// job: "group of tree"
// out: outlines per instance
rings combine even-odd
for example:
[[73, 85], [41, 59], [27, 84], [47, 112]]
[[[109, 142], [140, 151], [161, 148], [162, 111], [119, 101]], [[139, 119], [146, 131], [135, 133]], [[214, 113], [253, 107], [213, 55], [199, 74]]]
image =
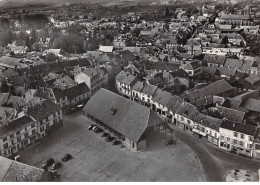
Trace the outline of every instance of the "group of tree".
[[187, 8], [186, 13], [189, 18], [190, 16], [198, 14], [200, 12], [198, 8], [193, 6], [191, 6]]
[[11, 31], [9, 30], [7, 31], [1, 31], [0, 34], [0, 46], [5, 47], [12, 42], [13, 38], [13, 35]]
[[56, 49], [60, 49], [64, 51], [64, 52], [73, 53], [82, 53], [84, 52], [83, 45], [83, 39], [77, 35], [75, 34], [68, 34], [70, 35], [65, 35], [58, 37], [60, 38], [55, 39], [53, 43], [52, 48]]

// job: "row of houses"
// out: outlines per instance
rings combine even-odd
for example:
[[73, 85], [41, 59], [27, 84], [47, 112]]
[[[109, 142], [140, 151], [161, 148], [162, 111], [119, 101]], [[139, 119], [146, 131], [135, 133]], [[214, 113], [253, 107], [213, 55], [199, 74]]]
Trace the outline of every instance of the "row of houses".
[[[243, 119], [244, 112], [226, 108], [218, 104], [220, 99], [224, 99], [234, 94], [236, 89], [224, 80], [217, 81], [196, 90], [189, 90], [184, 93], [184, 96], [179, 97], [161, 89], [156, 86], [145, 83], [138, 80], [137, 77], [127, 74], [120, 73], [117, 77], [116, 82], [118, 93], [133, 101], [137, 102], [149, 108], [160, 115], [164, 117], [166, 121], [169, 121], [182, 129], [187, 131], [204, 139], [222, 149], [238, 153], [242, 155], [259, 158], [260, 156], [259, 145], [260, 147], [259, 138], [260, 130], [256, 127], [244, 124]], [[218, 118], [205, 114], [198, 110], [198, 106], [195, 106], [198, 101], [205, 101], [205, 104], [215, 103], [218, 105], [212, 108], [221, 110], [222, 114], [222, 118]], [[210, 96], [212, 100], [208, 100]]]
[[24, 115], [16, 119], [11, 121], [0, 127], [0, 154], [5, 157], [9, 157], [15, 154], [19, 151], [26, 148], [29, 145], [43, 138], [55, 128], [60, 127], [62, 124], [63, 117], [62, 110], [60, 105], [56, 104], [49, 100], [45, 100], [40, 102], [40, 103], [28, 108]]

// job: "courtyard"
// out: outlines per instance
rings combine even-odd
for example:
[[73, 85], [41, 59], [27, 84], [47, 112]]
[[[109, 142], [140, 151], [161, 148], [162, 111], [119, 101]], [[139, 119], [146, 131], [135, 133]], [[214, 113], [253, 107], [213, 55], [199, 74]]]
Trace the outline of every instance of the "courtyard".
[[162, 142], [163, 136], [157, 131], [152, 131], [148, 139], [149, 145], [149, 149], [141, 152], [134, 152], [127, 148], [121, 148], [120, 145], [115, 146], [110, 142], [105, 142], [101, 135], [88, 130], [88, 126], [94, 122], [81, 115], [81, 111], [64, 117], [64, 126], [49, 136], [43, 141], [30, 147], [26, 150], [20, 153], [21, 157], [21, 162], [39, 167], [51, 156], [57, 161], [61, 161], [61, 159], [66, 153], [70, 153], [73, 157], [69, 162], [62, 162], [62, 167], [57, 170], [61, 177], [61, 181], [77, 181], [137, 181], [204, 181], [197, 158], [191, 149], [178, 140], [176, 145], [167, 146]]

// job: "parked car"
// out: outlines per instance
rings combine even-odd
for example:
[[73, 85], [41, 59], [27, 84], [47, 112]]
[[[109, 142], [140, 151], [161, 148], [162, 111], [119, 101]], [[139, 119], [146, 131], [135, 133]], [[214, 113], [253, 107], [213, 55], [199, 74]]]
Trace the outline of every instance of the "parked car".
[[88, 129], [88, 130], [92, 130], [94, 126], [98, 126], [93, 124], [89, 126]]
[[114, 144], [112, 145], [118, 145], [123, 143], [119, 140], [115, 139], [114, 139], [112, 143]]
[[55, 164], [55, 162], [54, 158], [50, 157], [50, 158], [46, 160], [46, 161], [42, 166], [42, 168], [45, 168], [53, 164], [54, 162]]
[[66, 154], [65, 155], [61, 160], [65, 162], [71, 159], [72, 159], [72, 155], [68, 153]]
[[55, 162], [52, 166], [52, 168], [50, 169], [55, 170], [61, 167], [62, 165], [62, 163], [60, 162]]
[[169, 145], [176, 144], [176, 140], [168, 140], [167, 142], [166, 140], [166, 145]]
[[100, 136], [102, 137], [106, 137], [110, 136], [110, 134], [106, 132], [105, 132]]
[[98, 128], [97, 124], [96, 126], [95, 124], [92, 128], [93, 131]]
[[114, 139], [114, 137], [108, 136], [107, 136], [105, 140], [107, 142], [113, 141]]
[[97, 127], [92, 130], [96, 133], [98, 133], [105, 131], [99, 127]]

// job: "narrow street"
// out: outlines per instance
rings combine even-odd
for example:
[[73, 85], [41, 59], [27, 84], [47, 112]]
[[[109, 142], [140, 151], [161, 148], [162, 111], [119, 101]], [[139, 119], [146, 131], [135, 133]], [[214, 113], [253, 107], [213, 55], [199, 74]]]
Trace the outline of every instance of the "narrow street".
[[260, 168], [260, 164], [254, 161], [242, 158], [238, 156], [232, 155], [228, 153], [219, 150], [212, 146], [211, 146], [204, 141], [200, 141], [199, 139], [192, 135], [188, 133], [186, 133], [175, 128], [174, 133], [175, 137], [184, 143], [192, 149], [196, 154], [200, 161], [202, 168], [203, 173], [205, 178], [204, 181], [209, 181], [213, 182], [224, 181], [224, 177], [226, 173], [230, 170], [237, 169], [243, 169], [247, 170], [256, 171]]

